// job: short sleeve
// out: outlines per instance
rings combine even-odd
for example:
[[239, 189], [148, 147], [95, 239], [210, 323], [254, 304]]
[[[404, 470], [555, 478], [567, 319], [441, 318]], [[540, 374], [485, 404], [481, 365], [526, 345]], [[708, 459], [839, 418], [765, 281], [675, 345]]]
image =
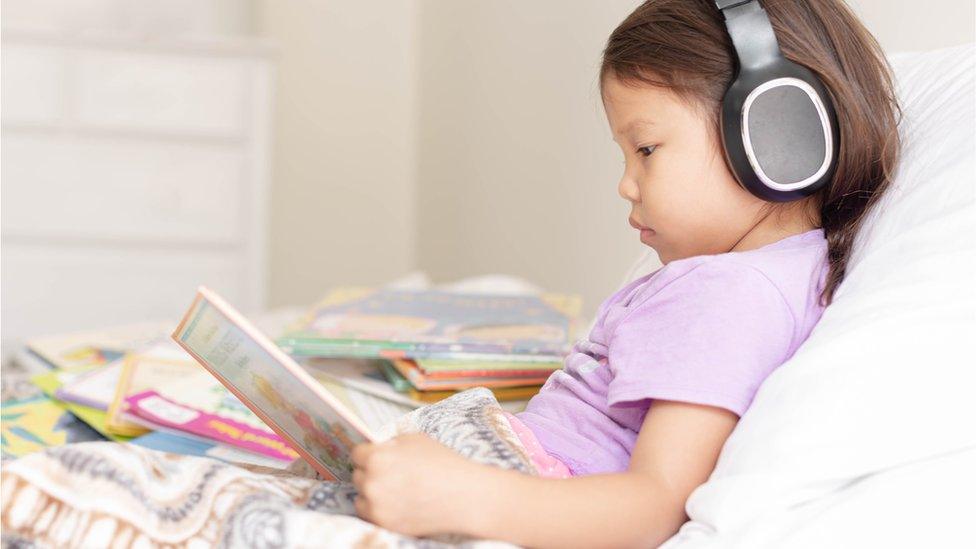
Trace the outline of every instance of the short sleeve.
[[616, 304], [623, 298], [632, 293], [634, 289], [646, 282], [651, 277], [657, 273], [657, 271], [648, 274], [633, 280], [620, 287], [616, 292], [602, 302], [598, 308], [597, 312], [591, 321], [586, 331], [587, 334], [591, 334], [593, 329], [596, 325], [601, 324], [609, 308]]
[[715, 406], [730, 410], [740, 416], [746, 411], [760, 385], [770, 373], [787, 359], [795, 327], [795, 319], [779, 289], [760, 271], [752, 266], [731, 261], [711, 260], [698, 265], [671, 280], [667, 280], [639, 303], [634, 303], [613, 329], [609, 343], [608, 360], [613, 376], [608, 388], [608, 402], [610, 406], [654, 399], [672, 400]]

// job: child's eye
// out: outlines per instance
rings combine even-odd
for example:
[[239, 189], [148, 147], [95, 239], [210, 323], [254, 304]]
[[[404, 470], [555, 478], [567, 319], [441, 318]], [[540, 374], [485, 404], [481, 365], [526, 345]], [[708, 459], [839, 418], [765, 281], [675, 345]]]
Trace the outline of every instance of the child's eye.
[[642, 155], [642, 156], [646, 157], [650, 156], [652, 152], [656, 149], [656, 145], [654, 146], [647, 146], [637, 149], [638, 154]]

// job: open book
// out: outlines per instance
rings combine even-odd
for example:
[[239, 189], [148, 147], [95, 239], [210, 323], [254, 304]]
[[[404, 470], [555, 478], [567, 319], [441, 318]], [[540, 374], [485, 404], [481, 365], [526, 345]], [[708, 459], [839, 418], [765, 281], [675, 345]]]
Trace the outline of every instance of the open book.
[[201, 286], [194, 301], [173, 334], [172, 338], [209, 371], [273, 430], [288, 442], [296, 452], [325, 477], [347, 481], [351, 479], [352, 469], [350, 454], [356, 444], [376, 441], [375, 437], [360, 419], [300, 366], [213, 291]]

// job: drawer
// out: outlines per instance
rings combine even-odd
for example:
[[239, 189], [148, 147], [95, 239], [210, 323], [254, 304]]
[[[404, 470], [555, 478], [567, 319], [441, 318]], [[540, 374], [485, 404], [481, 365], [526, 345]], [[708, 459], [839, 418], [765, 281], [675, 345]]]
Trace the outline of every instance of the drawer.
[[42, 335], [143, 321], [172, 320], [174, 326], [191, 302], [197, 286], [203, 284], [210, 286], [245, 311], [254, 305], [245, 301], [248, 274], [237, 252], [217, 250], [116, 249], [74, 246], [29, 247], [5, 243], [3, 251], [2, 285], [4, 341], [8, 342]]
[[62, 94], [65, 88], [64, 75], [65, 75], [64, 56], [62, 50], [51, 47], [40, 47], [5, 43], [0, 51], [2, 62], [2, 118], [4, 122], [46, 124], [53, 124], [62, 119], [62, 112], [65, 101]]
[[7, 133], [2, 142], [2, 178], [3, 182], [2, 225], [4, 235], [137, 240], [216, 242], [237, 242], [243, 239], [242, 212], [245, 190], [243, 153], [238, 149], [215, 145], [126, 140], [119, 138], [84, 138], [53, 134]]
[[242, 136], [247, 129], [242, 126], [247, 114], [247, 64], [242, 60], [225, 57], [181, 56], [148, 52], [125, 52], [106, 50], [79, 50], [73, 69], [76, 88], [75, 109], [76, 123], [99, 128], [142, 130], [225, 136]]

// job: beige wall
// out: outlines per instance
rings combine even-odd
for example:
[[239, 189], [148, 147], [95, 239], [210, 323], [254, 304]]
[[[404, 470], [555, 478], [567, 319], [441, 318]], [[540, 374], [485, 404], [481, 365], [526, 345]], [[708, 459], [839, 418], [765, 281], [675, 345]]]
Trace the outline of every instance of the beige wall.
[[848, 0], [848, 3], [861, 18], [886, 50], [890, 52], [925, 50], [976, 41], [976, 3], [971, 0], [927, 0], [922, 2], [905, 0]]
[[602, 46], [611, 30], [637, 4], [633, 1], [578, 2], [501, 0], [492, 2], [427, 2], [422, 5], [420, 32], [420, 104], [418, 193], [418, 256], [420, 265], [436, 279], [447, 279], [484, 272], [501, 272], [521, 276], [552, 291], [581, 293], [588, 313], [621, 281], [622, 274], [643, 246], [625, 220], [630, 210], [615, 192], [621, 157], [610, 137], [602, 112], [596, 78]]
[[302, 304], [317, 299], [330, 286], [341, 284], [379, 284], [402, 274], [415, 266], [414, 168], [416, 64], [415, 31], [416, 10], [413, 1], [372, 3], [351, 0], [263, 0], [255, 3], [255, 32], [278, 46], [271, 203], [269, 305]]
[[[600, 52], [611, 29], [640, 2], [633, 0], [576, 1], [546, 0], [430, 0], [383, 2], [266, 2], [259, 13], [265, 32], [281, 46], [272, 236], [271, 304], [306, 302], [334, 283], [384, 281], [415, 267], [427, 271], [436, 282], [488, 272], [516, 274], [549, 289], [583, 294], [588, 316], [613, 289], [643, 247], [626, 221], [628, 206], [615, 194], [621, 159], [606, 127], [595, 84]], [[860, 0], [851, 4], [889, 51], [931, 48], [974, 40], [972, 0], [936, 0], [925, 3], [883, 0]]]

